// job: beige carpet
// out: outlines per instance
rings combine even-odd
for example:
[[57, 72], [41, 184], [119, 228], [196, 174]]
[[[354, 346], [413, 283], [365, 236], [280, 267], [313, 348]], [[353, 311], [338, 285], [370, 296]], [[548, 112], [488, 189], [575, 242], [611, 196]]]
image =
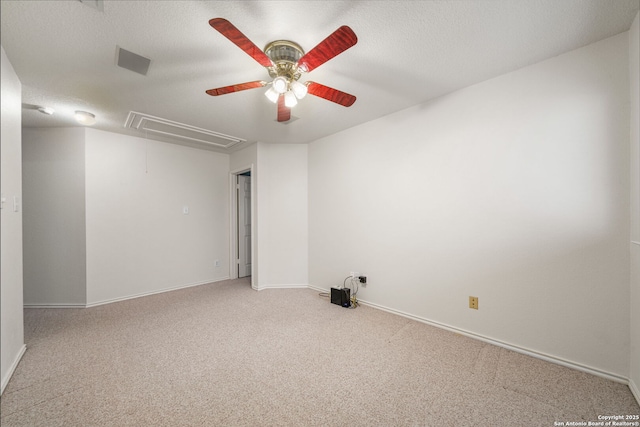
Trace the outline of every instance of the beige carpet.
[[1, 399], [1, 426], [19, 426], [481, 426], [553, 426], [555, 422], [597, 421], [598, 415], [639, 414], [640, 410], [627, 386], [539, 360], [365, 306], [350, 310], [333, 305], [313, 291], [304, 289], [253, 291], [245, 279], [212, 284], [86, 309], [25, 309], [25, 332], [28, 349]]

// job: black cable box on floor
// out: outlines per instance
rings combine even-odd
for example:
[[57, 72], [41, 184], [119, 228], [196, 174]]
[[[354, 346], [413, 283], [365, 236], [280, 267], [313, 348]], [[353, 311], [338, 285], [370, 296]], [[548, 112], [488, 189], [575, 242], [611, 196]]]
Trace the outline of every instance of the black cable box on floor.
[[339, 305], [343, 307], [350, 307], [350, 288], [344, 288], [340, 289], [336, 288], [331, 288], [331, 303]]

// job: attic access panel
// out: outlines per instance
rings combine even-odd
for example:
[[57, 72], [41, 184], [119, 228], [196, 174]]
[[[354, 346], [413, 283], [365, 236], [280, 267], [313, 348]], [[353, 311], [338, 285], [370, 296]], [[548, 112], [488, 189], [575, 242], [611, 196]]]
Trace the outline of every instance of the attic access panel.
[[240, 138], [174, 121], [142, 113], [131, 111], [128, 116], [125, 122], [124, 127], [150, 132], [182, 140], [191, 141], [226, 149], [230, 148], [239, 143], [246, 142], [245, 139]]

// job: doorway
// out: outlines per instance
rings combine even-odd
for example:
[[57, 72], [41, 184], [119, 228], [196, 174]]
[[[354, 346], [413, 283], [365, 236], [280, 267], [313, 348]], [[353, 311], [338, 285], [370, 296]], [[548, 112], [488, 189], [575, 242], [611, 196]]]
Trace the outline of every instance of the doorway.
[[257, 183], [253, 163], [230, 171], [229, 179], [230, 210], [229, 257], [229, 279], [245, 278], [249, 279], [252, 288], [256, 290], [257, 274], [256, 269], [258, 260], [256, 254], [254, 237], [255, 231], [255, 215], [256, 203], [255, 198], [256, 194], [255, 189]]
[[239, 278], [251, 276], [252, 256], [252, 252], [251, 237], [252, 233], [251, 196], [251, 171], [247, 171], [236, 175], [236, 259], [237, 277]]

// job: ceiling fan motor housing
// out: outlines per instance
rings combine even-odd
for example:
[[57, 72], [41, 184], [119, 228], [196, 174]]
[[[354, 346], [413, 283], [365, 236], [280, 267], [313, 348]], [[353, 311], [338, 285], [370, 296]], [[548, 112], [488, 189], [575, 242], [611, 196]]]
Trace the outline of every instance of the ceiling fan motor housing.
[[274, 67], [268, 67], [267, 69], [271, 77], [275, 78], [281, 76], [287, 77], [289, 79], [294, 80], [298, 80], [302, 74], [298, 68], [297, 65], [298, 60], [304, 55], [303, 49], [297, 44], [291, 41], [285, 40], [278, 40], [270, 43], [265, 47], [264, 52], [274, 63]]

